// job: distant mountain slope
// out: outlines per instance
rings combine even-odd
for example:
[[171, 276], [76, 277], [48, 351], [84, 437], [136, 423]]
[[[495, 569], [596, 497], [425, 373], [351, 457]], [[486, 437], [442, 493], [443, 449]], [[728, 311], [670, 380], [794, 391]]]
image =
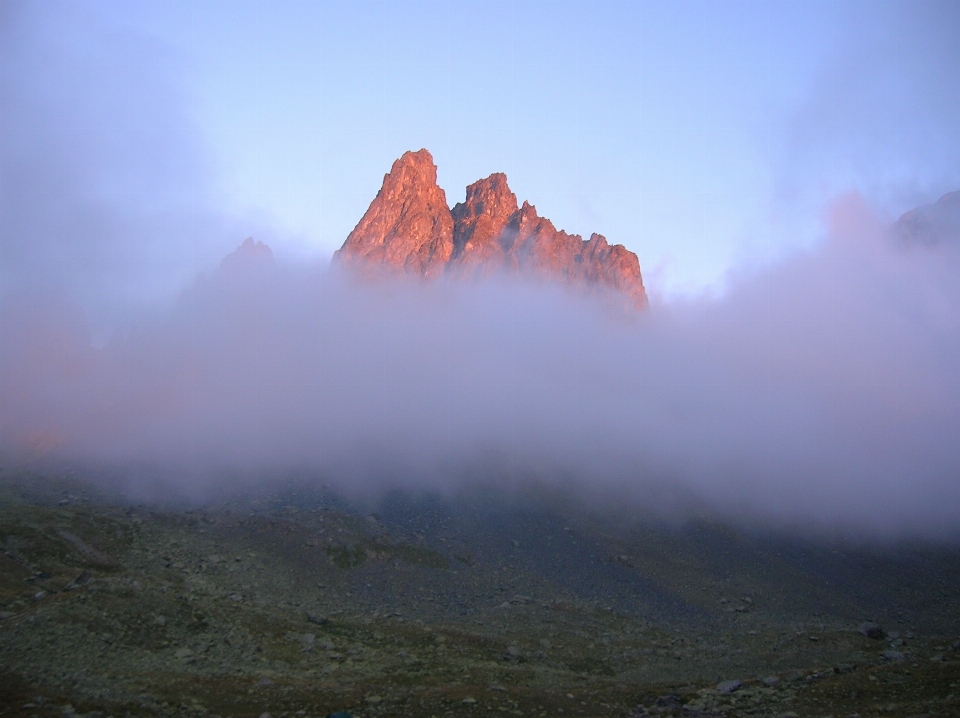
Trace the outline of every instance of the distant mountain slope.
[[585, 289], [610, 289], [624, 294], [635, 307], [642, 308], [648, 304], [637, 256], [621, 245], [609, 245], [604, 237], [594, 233], [589, 240], [557, 230], [550, 221], [537, 215], [535, 207], [526, 202], [520, 207], [503, 174], [498, 172], [467, 187], [466, 200], [449, 210], [444, 192], [436, 183], [437, 170], [427, 149], [404, 153], [385, 177], [381, 190], [334, 258], [337, 263], [365, 272], [403, 272], [428, 278], [445, 274], [462, 278], [478, 278], [506, 272], [565, 282]]
[[894, 232], [901, 239], [933, 245], [943, 243], [955, 242], [960, 243], [960, 191], [955, 191], [944, 195], [935, 203], [920, 206], [903, 214], [894, 225]]

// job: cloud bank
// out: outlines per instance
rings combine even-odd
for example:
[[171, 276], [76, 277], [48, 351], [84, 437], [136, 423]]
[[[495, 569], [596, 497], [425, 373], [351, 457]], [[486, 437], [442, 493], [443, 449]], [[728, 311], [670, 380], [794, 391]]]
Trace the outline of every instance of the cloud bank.
[[10, 453], [43, 450], [47, 456], [126, 470], [133, 476], [157, 476], [197, 491], [242, 479], [266, 480], [294, 469], [354, 491], [402, 486], [454, 491], [479, 480], [511, 488], [534, 481], [592, 496], [622, 496], [641, 504], [661, 501], [768, 521], [839, 526], [883, 533], [953, 531], [960, 513], [960, 372], [960, 254], [955, 246], [902, 246], [888, 241], [856, 197], [836, 206], [833, 235], [820, 249], [740, 282], [723, 300], [656, 307], [646, 315], [627, 317], [556, 287], [511, 283], [357, 284], [335, 273], [256, 260], [226, 266], [186, 290], [170, 312], [132, 326], [99, 351], [61, 331], [55, 343], [32, 322], [8, 328], [3, 358], [3, 439]]

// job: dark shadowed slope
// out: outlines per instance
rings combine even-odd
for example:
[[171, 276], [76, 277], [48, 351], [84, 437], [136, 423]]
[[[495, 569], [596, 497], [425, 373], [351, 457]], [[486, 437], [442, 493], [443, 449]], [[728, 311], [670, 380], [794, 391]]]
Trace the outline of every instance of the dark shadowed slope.
[[[181, 510], [128, 505], [74, 480], [6, 473], [0, 480], [0, 715], [55, 716], [96, 711], [114, 715], [322, 716], [344, 708], [358, 717], [515, 715], [646, 716], [642, 703], [659, 716], [876, 715], [957, 715], [953, 688], [960, 677], [960, 554], [953, 548], [935, 545], [859, 546], [756, 533], [703, 520], [678, 526], [583, 510], [555, 495], [512, 500], [476, 495], [453, 500], [397, 492], [375, 506], [352, 505], [337, 495], [292, 484], [286, 490]], [[874, 638], [864, 634], [866, 622], [878, 622]]]

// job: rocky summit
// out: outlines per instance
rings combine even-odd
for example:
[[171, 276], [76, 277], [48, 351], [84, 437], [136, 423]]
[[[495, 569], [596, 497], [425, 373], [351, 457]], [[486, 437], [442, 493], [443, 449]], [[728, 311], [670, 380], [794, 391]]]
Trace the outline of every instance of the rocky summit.
[[498, 172], [467, 187], [465, 201], [449, 209], [444, 191], [437, 185], [437, 169], [429, 152], [425, 149], [406, 153], [394, 163], [375, 199], [333, 260], [363, 274], [402, 273], [428, 278], [446, 275], [464, 279], [475, 279], [506, 273], [564, 282], [589, 291], [611, 291], [625, 296], [631, 305], [641, 309], [648, 305], [637, 256], [621, 245], [610, 245], [602, 235], [592, 234], [589, 240], [556, 229], [550, 220], [539, 216], [534, 206], [525, 201], [520, 207], [503, 174]]
[[236, 250], [224, 257], [220, 264], [221, 270], [229, 272], [242, 271], [246, 269], [264, 266], [273, 264], [274, 258], [272, 250], [262, 242], [256, 241], [251, 237], [247, 237]]
[[394, 163], [380, 190], [363, 217], [333, 259], [356, 268], [406, 271], [411, 274], [432, 277], [442, 273], [453, 252], [453, 221], [444, 192], [437, 184], [437, 170], [428, 151], [407, 152]]

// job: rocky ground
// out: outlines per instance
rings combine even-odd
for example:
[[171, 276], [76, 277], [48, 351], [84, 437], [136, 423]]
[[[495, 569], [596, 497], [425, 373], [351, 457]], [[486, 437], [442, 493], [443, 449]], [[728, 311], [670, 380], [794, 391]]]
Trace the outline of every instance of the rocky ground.
[[362, 509], [326, 492], [292, 490], [190, 508], [138, 505], [72, 480], [7, 471], [0, 480], [0, 716], [321, 716], [344, 710], [355, 716], [836, 716], [960, 716], [960, 551], [932, 545], [875, 546], [817, 542], [742, 531], [705, 520], [673, 527], [574, 509], [555, 497], [506, 502], [478, 496], [453, 500], [395, 495]]

